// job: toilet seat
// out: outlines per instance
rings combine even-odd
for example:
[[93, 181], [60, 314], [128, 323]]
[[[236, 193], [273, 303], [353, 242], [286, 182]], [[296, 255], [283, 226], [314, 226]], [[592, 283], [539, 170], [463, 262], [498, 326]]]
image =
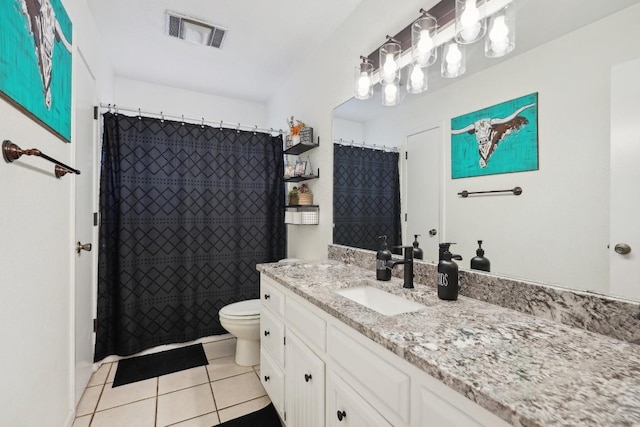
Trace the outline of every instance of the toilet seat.
[[219, 311], [219, 315], [229, 319], [238, 319], [251, 320], [260, 318], [260, 299], [253, 299], [238, 302], [227, 305]]

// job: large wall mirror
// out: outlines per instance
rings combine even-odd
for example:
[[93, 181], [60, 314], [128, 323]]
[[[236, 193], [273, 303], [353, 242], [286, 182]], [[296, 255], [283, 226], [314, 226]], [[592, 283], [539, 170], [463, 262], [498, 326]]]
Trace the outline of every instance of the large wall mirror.
[[[629, 164], [640, 163], [640, 110], [632, 99], [640, 99], [640, 31], [635, 23], [640, 22], [640, 6], [637, 1], [602, 2], [573, 0], [565, 2], [517, 0], [517, 48], [511, 55], [495, 61], [484, 58], [482, 42], [467, 48], [467, 74], [455, 80], [440, 78], [438, 61], [428, 75], [430, 90], [420, 95], [404, 94], [399, 106], [381, 107], [379, 88], [369, 101], [351, 99], [334, 110], [334, 141], [380, 147], [398, 147], [403, 243], [409, 245], [417, 233], [427, 261], [436, 261], [438, 242], [457, 242], [452, 251], [463, 256], [460, 266], [467, 269], [480, 239], [491, 263], [492, 273], [543, 283], [640, 300], [640, 228], [635, 222], [640, 210], [640, 191], [623, 186], [640, 182], [639, 175], [629, 175]], [[539, 169], [533, 171], [451, 179], [451, 119], [481, 109], [532, 93], [538, 93], [538, 143]], [[519, 197], [509, 193], [460, 197], [459, 192], [510, 189], [517, 186], [524, 190]], [[633, 250], [625, 255], [613, 250], [620, 243], [628, 244]]]

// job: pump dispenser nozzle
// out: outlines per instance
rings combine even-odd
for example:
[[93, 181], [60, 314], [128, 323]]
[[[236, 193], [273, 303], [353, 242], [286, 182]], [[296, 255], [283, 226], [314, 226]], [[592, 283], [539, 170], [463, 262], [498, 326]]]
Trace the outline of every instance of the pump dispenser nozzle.
[[473, 269], [490, 272], [490, 261], [484, 256], [485, 252], [482, 248], [483, 240], [477, 240], [479, 248], [476, 251], [476, 256], [471, 259], [470, 265], [471, 269]]
[[423, 258], [423, 251], [419, 246], [418, 238], [419, 234], [415, 234], [414, 237], [415, 237], [415, 241], [413, 243], [413, 258], [422, 260]]

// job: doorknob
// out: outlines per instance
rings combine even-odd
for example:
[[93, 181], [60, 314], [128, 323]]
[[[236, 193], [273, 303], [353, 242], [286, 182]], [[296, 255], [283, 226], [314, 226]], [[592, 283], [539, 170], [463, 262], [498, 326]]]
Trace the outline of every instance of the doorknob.
[[614, 249], [616, 253], [623, 255], [625, 255], [631, 252], [631, 248], [628, 244], [624, 243], [619, 243], [615, 245]]
[[91, 243], [81, 244], [81, 242], [77, 242], [76, 247], [76, 251], [79, 255], [80, 254], [82, 250], [89, 251], [93, 250], [92, 249], [92, 245]]
[[437, 230], [435, 229], [431, 229], [430, 231], [429, 229], [429, 234], [430, 236], [434, 236], [437, 235]]

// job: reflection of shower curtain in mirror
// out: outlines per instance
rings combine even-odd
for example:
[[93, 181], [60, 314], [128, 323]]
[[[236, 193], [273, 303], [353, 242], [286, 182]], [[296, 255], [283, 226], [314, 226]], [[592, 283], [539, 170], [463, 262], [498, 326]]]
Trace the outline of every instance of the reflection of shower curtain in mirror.
[[190, 341], [201, 337], [226, 333], [219, 323], [218, 312], [224, 305], [240, 300], [257, 298], [259, 294], [259, 274], [255, 269], [256, 263], [276, 261], [285, 257], [284, 195], [282, 138], [261, 133], [247, 132], [141, 117], [132, 117], [107, 113], [104, 117], [104, 129], [100, 197], [100, 229], [97, 315], [96, 362], [109, 355], [129, 355], [158, 345]]
[[333, 243], [373, 250], [379, 249], [378, 235], [387, 235], [389, 246], [402, 245], [401, 238], [399, 172], [399, 153], [334, 144], [334, 226]]

